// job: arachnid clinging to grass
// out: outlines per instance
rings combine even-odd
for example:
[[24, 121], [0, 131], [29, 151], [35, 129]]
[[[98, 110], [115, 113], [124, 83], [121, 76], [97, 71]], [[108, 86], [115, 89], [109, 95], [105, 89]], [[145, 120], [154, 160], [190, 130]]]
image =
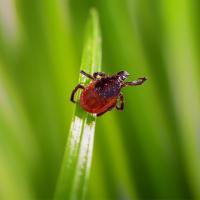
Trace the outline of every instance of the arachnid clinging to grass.
[[115, 107], [118, 110], [123, 110], [124, 108], [124, 98], [121, 92], [121, 89], [127, 86], [135, 86], [143, 84], [145, 80], [147, 80], [145, 77], [139, 78], [137, 80], [129, 82], [125, 82], [125, 81], [129, 75], [127, 71], [121, 71], [114, 75], [110, 76], [103, 72], [96, 72], [91, 75], [82, 70], [79, 72], [92, 80], [92, 82], [86, 87], [80, 84], [77, 85], [72, 92], [71, 96], [71, 100], [74, 104], [75, 103], [74, 98], [74, 96], [78, 89], [83, 89], [80, 96], [80, 105], [86, 112], [97, 114], [97, 116], [99, 116], [111, 110]]

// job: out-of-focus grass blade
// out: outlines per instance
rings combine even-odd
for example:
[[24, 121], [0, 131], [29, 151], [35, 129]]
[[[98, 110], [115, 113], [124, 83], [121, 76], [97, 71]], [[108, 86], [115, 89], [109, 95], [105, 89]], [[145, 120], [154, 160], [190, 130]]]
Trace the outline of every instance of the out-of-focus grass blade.
[[[106, 50], [108, 51], [107, 55], [111, 56], [107, 60], [113, 59], [109, 52], [114, 52], [115, 58], [110, 62], [115, 66], [126, 66], [126, 70], [133, 74], [143, 74], [148, 77], [147, 83], [143, 86], [135, 88], [130, 91], [124, 89], [124, 94], [127, 91], [127, 95], [125, 95], [126, 105], [124, 112], [125, 117], [121, 117], [120, 122], [123, 132], [121, 136], [126, 143], [124, 147], [129, 155], [128, 161], [131, 166], [130, 174], [137, 182], [136, 186], [141, 190], [146, 192], [138, 192], [139, 199], [142, 198], [149, 198], [149, 196], [164, 197], [169, 194], [173, 196], [179, 196], [181, 192], [180, 187], [180, 177], [178, 171], [176, 171], [174, 161], [174, 150], [168, 133], [170, 133], [171, 127], [166, 119], [166, 114], [164, 102], [160, 100], [161, 96], [157, 89], [156, 81], [157, 77], [150, 70], [151, 66], [148, 58], [145, 53], [145, 49], [142, 43], [140, 31], [138, 24], [144, 13], [138, 18], [131, 19], [127, 14], [127, 8], [126, 1], [115, 0], [111, 1], [103, 1], [102, 6], [106, 20], [102, 25], [102, 30], [106, 30], [106, 26], [105, 23], [111, 24], [109, 28], [113, 28], [114, 32], [109, 30], [106, 34], [105, 40]], [[119, 49], [117, 46], [125, 47]], [[156, 39], [154, 38], [150, 38], [151, 41]], [[146, 98], [143, 97], [148, 96], [148, 102]], [[115, 3], [115, 7], [111, 6]], [[143, 2], [144, 6], [147, 3]], [[112, 126], [107, 127], [111, 128]]]
[[[93, 146], [94, 135], [95, 131], [96, 117], [86, 113], [80, 108], [79, 101], [76, 105], [74, 115], [72, 120], [71, 125], [70, 131], [63, 162], [61, 167], [61, 171], [60, 176], [58, 181], [55, 195], [55, 199], [83, 199], [87, 186], [90, 171], [92, 154]], [[92, 8], [86, 29], [86, 38], [84, 46], [81, 69], [89, 73], [93, 73], [95, 71], [100, 71], [101, 61], [101, 39], [98, 18], [97, 12]], [[80, 76], [79, 80], [82, 84], [86, 84], [91, 81], [82, 76]]]
[[38, 153], [36, 149], [37, 145], [35, 138], [24, 108], [20, 100], [18, 92], [6, 71], [4, 69], [3, 65], [0, 59], [0, 181], [1, 179], [0, 188], [0, 199], [32, 199], [33, 193], [31, 186], [30, 179], [31, 174], [32, 170], [35, 166], [35, 162], [37, 159]]
[[199, 144], [199, 133], [200, 127], [199, 123], [200, 113], [200, 107], [199, 79], [198, 74], [199, 68], [198, 55], [197, 57], [195, 46], [196, 41], [194, 39], [194, 27], [192, 25], [191, 20], [194, 16], [193, 11], [191, 10], [192, 1], [177, 1], [174, 5], [174, 1], [169, 1], [165, 2], [162, 2], [161, 6], [163, 13], [163, 19], [165, 26], [165, 34], [166, 38], [165, 49], [165, 54], [167, 62], [167, 71], [170, 78], [170, 84], [176, 113], [175, 114], [180, 132], [181, 147], [184, 158], [184, 165], [190, 187], [195, 199], [200, 199], [200, 175]]

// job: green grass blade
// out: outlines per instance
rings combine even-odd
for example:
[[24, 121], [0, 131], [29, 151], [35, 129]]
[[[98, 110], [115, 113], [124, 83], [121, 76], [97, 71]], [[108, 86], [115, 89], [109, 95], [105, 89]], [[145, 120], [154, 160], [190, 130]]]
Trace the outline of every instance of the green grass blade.
[[[194, 11], [190, 10], [192, 7], [192, 1], [178, 1], [174, 4], [173, 0], [166, 2], [162, 2], [161, 7], [163, 11], [163, 21], [165, 25], [165, 54], [167, 62], [167, 72], [170, 78], [169, 81], [173, 95], [172, 96], [174, 102], [174, 106], [176, 111], [175, 115], [177, 119], [177, 123], [180, 133], [179, 135], [183, 158], [183, 167], [185, 171], [194, 199], [200, 199], [200, 171], [199, 148], [199, 133], [200, 127], [199, 123], [200, 113], [200, 103], [199, 80], [198, 74], [199, 70], [199, 62], [195, 46], [197, 42], [195, 39], [194, 34], [195, 27], [192, 26], [191, 19], [194, 21]], [[177, 6], [179, 6], [179, 10], [177, 11]]]
[[[60, 176], [57, 184], [57, 188], [55, 196], [55, 199], [83, 199], [87, 187], [91, 164], [93, 145], [94, 135], [95, 131], [96, 117], [86, 113], [80, 108], [79, 101], [76, 105], [74, 115], [72, 121], [65, 153], [63, 163], [62, 163]], [[90, 14], [90, 17], [86, 29], [86, 38], [84, 46], [82, 61], [81, 65], [81, 69], [89, 73], [92, 73], [96, 71], [100, 71], [101, 61], [101, 39], [97, 12], [93, 9]], [[91, 81], [80, 75], [79, 82], [86, 84]]]
[[32, 175], [32, 170], [35, 166], [35, 162], [38, 158], [37, 143], [35, 138], [33, 134], [32, 128], [29, 121], [27, 117], [26, 111], [21, 103], [21, 100], [18, 91], [10, 78], [10, 77], [6, 70], [4, 70], [4, 64], [0, 59], [0, 178], [1, 182], [0, 187], [0, 199], [13, 199], [28, 200], [32, 199], [33, 193], [32, 185], [30, 179]]

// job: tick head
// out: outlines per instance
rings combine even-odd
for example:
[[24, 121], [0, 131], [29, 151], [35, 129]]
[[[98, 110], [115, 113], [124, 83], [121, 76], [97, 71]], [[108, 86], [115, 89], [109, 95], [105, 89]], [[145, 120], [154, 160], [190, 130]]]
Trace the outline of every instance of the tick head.
[[117, 73], [118, 76], [123, 82], [126, 78], [127, 80], [127, 78], [129, 75], [130, 74], [126, 71], [121, 71]]

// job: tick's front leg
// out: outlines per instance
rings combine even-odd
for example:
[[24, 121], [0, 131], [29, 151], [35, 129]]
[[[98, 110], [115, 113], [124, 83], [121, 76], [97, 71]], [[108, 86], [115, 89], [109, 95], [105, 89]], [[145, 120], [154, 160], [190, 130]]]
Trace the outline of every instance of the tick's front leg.
[[94, 80], [95, 79], [97, 79], [97, 76], [104, 77], [106, 77], [106, 74], [103, 72], [97, 72], [93, 73]]
[[135, 86], [143, 84], [144, 82], [144, 81], [148, 80], [144, 77], [140, 78], [137, 79], [137, 80], [130, 82], [126, 82], [124, 85], [124, 87], [129, 86]]
[[74, 89], [71, 94], [71, 96], [70, 100], [74, 103], [76, 103], [74, 100], [75, 93], [76, 93], [78, 89], [84, 89], [84, 86], [80, 84], [78, 84]]
[[80, 73], [85, 76], [93, 80], [94, 80], [94, 77], [91, 75], [82, 70], [81, 69]]
[[123, 111], [124, 107], [124, 98], [121, 92], [118, 97], [119, 101], [120, 101], [120, 105], [118, 105], [120, 106], [116, 105], [116, 109], [119, 110]]

